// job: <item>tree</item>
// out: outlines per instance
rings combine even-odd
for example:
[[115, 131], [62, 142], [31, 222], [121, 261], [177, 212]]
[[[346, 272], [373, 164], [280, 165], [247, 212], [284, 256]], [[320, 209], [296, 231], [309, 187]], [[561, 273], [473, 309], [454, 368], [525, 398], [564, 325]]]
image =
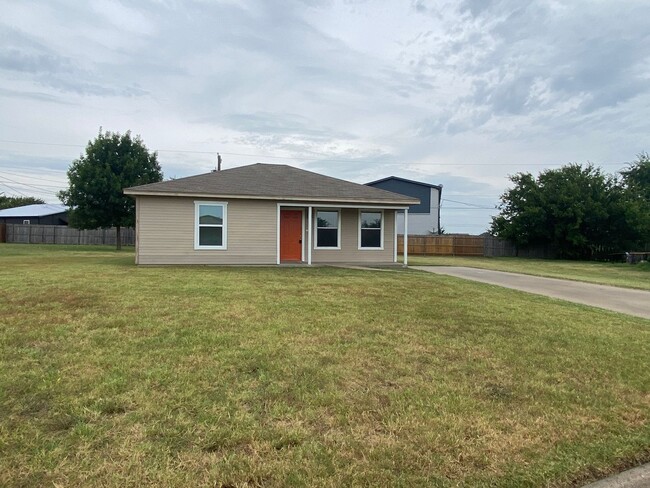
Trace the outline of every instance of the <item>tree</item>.
[[635, 196], [648, 202], [650, 202], [650, 155], [644, 152], [638, 155], [636, 161], [630, 164], [628, 169], [620, 172], [623, 177], [623, 181], [627, 189], [632, 192]]
[[23, 197], [13, 196], [7, 196], [3, 194], [0, 194], [0, 209], [4, 209], [17, 207], [34, 204], [44, 204], [45, 202], [41, 199], [32, 197], [28, 197], [22, 196]]
[[637, 156], [637, 160], [633, 163], [625, 170], [621, 171], [622, 183], [625, 190], [630, 213], [635, 217], [634, 220], [640, 240], [639, 246], [647, 245], [650, 241], [650, 156], [646, 153], [642, 153]]
[[638, 236], [630, 222], [633, 218], [622, 187], [617, 183], [616, 179], [590, 164], [583, 167], [577, 164], [571, 164], [558, 169], [544, 171], [536, 178], [529, 173], [520, 173], [509, 178], [515, 185], [501, 196], [500, 214], [493, 218], [491, 231], [494, 235], [509, 240], [519, 247], [539, 245], [550, 246], [560, 257], [576, 259], [593, 258], [600, 247], [624, 251]]
[[157, 161], [157, 152], [150, 153], [139, 136], [132, 137], [129, 130], [124, 134], [105, 132], [101, 130], [95, 140], [89, 142], [83, 155], [72, 163], [68, 171], [69, 186], [67, 190], [61, 191], [58, 195], [62, 202], [70, 208], [70, 224], [78, 228], [85, 229], [116, 227], [117, 233], [117, 250], [121, 249], [121, 227], [131, 227], [135, 225], [135, 201], [123, 194], [123, 189], [127, 187], [162, 181], [161, 169]]

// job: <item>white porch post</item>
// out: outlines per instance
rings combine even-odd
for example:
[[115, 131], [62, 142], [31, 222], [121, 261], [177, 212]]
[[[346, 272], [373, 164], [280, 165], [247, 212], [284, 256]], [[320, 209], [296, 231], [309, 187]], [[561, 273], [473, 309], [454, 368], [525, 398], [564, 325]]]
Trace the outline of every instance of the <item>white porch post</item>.
[[393, 213], [394, 217], [394, 237], [393, 258], [393, 262], [397, 264], [398, 253], [397, 255], [398, 236], [397, 238], [398, 233], [397, 220], [398, 211], [396, 209]]
[[312, 264], [312, 210], [312, 206], [308, 206], [308, 215], [307, 238], [307, 264], [310, 265]]
[[404, 249], [403, 260], [403, 266], [406, 267], [408, 266], [408, 209], [404, 209], [404, 238], [403, 245]]
[[277, 210], [276, 233], [276, 264], [280, 266], [280, 223], [281, 207], [279, 203], [277, 205]]

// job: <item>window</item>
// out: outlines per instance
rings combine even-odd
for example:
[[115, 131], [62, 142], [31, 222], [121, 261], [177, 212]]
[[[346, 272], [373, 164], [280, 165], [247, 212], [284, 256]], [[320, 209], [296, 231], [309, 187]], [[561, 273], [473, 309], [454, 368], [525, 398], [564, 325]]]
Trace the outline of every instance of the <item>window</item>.
[[226, 249], [227, 209], [227, 204], [219, 202], [195, 202], [195, 249]]
[[31, 221], [30, 223], [30, 220], [23, 220], [23, 225], [30, 225]]
[[339, 249], [339, 233], [340, 229], [339, 220], [339, 210], [316, 210], [316, 239], [315, 248], [317, 249], [322, 248]]
[[359, 216], [359, 221], [360, 225], [359, 230], [359, 249], [383, 249], [383, 211], [360, 211]]

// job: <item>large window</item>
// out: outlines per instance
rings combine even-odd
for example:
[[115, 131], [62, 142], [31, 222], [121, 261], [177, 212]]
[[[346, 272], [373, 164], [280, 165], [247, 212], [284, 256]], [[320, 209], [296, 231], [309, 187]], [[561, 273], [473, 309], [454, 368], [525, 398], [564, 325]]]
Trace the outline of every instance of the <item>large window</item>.
[[195, 202], [195, 249], [226, 249], [227, 204], [222, 202]]
[[339, 244], [340, 232], [340, 214], [338, 210], [316, 210], [316, 248], [331, 249], [337, 249], [341, 246]]
[[383, 249], [383, 211], [359, 211], [359, 249]]

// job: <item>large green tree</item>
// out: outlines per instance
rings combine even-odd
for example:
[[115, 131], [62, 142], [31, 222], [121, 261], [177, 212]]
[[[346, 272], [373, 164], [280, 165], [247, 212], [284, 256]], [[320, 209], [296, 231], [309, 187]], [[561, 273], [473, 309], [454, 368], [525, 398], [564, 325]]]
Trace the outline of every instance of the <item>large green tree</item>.
[[637, 231], [631, 221], [635, 219], [627, 200], [625, 190], [614, 177], [606, 174], [592, 165], [569, 164], [559, 169], [545, 170], [536, 177], [528, 173], [519, 173], [510, 178], [514, 185], [501, 196], [500, 214], [492, 219], [491, 233], [523, 247], [542, 245], [550, 247], [559, 257], [575, 259], [590, 259], [603, 249], [624, 251], [638, 239]]
[[650, 156], [646, 153], [642, 153], [637, 156], [637, 160], [629, 165], [626, 170], [621, 171], [622, 181], [626, 193], [629, 210], [634, 219], [634, 224], [640, 239], [639, 246], [644, 247], [650, 245]]
[[34, 204], [41, 204], [46, 203], [41, 199], [33, 197], [17, 196], [7, 196], [3, 194], [0, 194], [0, 209], [4, 209], [17, 207], [29, 205]]
[[93, 141], [89, 141], [84, 154], [72, 163], [68, 171], [69, 187], [58, 195], [62, 202], [70, 208], [70, 224], [78, 228], [87, 229], [117, 227], [117, 249], [121, 249], [121, 228], [135, 226], [135, 204], [133, 199], [122, 194], [124, 188], [137, 185], [161, 181], [162, 173], [155, 152], [150, 153], [139, 136], [132, 137], [130, 131], [123, 134], [108, 132], [104, 132], [100, 129], [99, 135]]

